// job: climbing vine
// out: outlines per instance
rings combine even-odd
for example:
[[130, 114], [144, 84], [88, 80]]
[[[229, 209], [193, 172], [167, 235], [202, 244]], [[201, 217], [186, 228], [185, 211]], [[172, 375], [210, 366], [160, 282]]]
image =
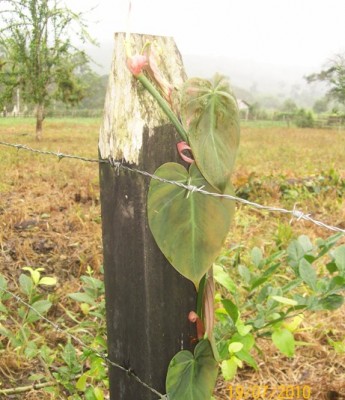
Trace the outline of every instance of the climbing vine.
[[230, 180], [234, 165], [239, 141], [239, 119], [237, 103], [226, 78], [217, 74], [211, 81], [198, 78], [187, 79], [177, 96], [171, 84], [165, 80], [159, 70], [156, 56], [157, 50], [154, 43], [145, 45], [142, 54], [130, 55], [130, 44], [127, 43], [127, 66], [133, 74], [154, 97], [174, 125], [182, 140], [177, 146], [182, 159], [189, 165], [188, 169], [177, 163], [169, 162], [157, 168], [155, 175], [166, 180], [174, 181], [188, 186], [191, 190], [159, 180], [151, 180], [147, 200], [148, 220], [151, 231], [161, 251], [176, 270], [185, 277], [193, 282], [198, 292], [197, 310], [190, 313], [189, 318], [191, 322], [197, 323], [198, 343], [193, 354], [184, 350], [175, 355], [169, 365], [166, 382], [166, 389], [170, 400], [210, 400], [218, 373], [219, 358], [213, 334], [214, 318], [214, 291], [213, 264], [220, 252], [229, 231], [235, 208], [234, 203], [219, 197], [205, 196], [194, 189], [199, 188], [221, 194], [235, 194]]

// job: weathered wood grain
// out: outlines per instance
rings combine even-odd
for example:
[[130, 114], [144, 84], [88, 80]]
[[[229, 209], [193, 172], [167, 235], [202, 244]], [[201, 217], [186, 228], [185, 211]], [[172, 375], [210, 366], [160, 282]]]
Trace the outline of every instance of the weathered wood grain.
[[[138, 377], [160, 392], [165, 394], [165, 379], [168, 365], [171, 359], [179, 350], [193, 348], [192, 339], [196, 335], [195, 328], [188, 320], [188, 313], [195, 308], [196, 296], [194, 285], [174, 270], [157, 247], [148, 227], [146, 207], [147, 192], [149, 183], [148, 178], [121, 169], [118, 175], [110, 166], [101, 164], [100, 173], [103, 236], [109, 358], [114, 361], [131, 368]], [[176, 144], [180, 139], [152, 98], [131, 75], [126, 67], [125, 58], [124, 33], [115, 35], [115, 50], [106, 98], [104, 117], [99, 140], [99, 151], [102, 158], [110, 156], [131, 166], [153, 173], [158, 166], [168, 161], [178, 161]], [[167, 78], [178, 87], [185, 78], [182, 61], [173, 39], [140, 35], [131, 35], [139, 52], [147, 40], [156, 40], [165, 56], [162, 70]], [[110, 368], [110, 387], [112, 400], [152, 400], [158, 398], [138, 383], [129, 375], [115, 368]]]

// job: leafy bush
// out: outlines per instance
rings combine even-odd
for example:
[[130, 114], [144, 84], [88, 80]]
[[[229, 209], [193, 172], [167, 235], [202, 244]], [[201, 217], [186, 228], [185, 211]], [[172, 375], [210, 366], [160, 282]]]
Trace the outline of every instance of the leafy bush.
[[314, 127], [315, 123], [313, 115], [310, 111], [306, 111], [305, 109], [301, 108], [295, 113], [294, 117], [294, 121], [297, 127], [304, 128], [310, 128]]
[[344, 299], [342, 294], [345, 288], [345, 245], [333, 248], [342, 234], [337, 234], [325, 240], [320, 239], [313, 245], [307, 236], [301, 236], [296, 240], [292, 240], [286, 249], [277, 251], [265, 257], [259, 248], [253, 248], [248, 258], [241, 247], [231, 249], [219, 258], [214, 270], [214, 276], [220, 287], [216, 296], [217, 308], [216, 312], [217, 322], [215, 333], [218, 350], [222, 360], [221, 367], [224, 378], [230, 381], [235, 375], [238, 367], [242, 367], [244, 362], [257, 370], [257, 364], [250, 350], [258, 346], [257, 339], [261, 337], [270, 338], [279, 351], [286, 356], [291, 357], [295, 354], [296, 342], [293, 335], [303, 320], [305, 313], [338, 309], [343, 303]]

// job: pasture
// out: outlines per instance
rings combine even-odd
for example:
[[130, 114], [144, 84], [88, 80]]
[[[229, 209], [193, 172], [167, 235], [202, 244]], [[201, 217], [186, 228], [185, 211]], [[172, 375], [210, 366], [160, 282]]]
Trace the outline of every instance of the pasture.
[[[92, 342], [91, 337], [105, 338], [105, 326], [99, 326], [99, 316], [93, 313], [95, 306], [83, 307], [67, 295], [80, 291], [85, 282], [81, 277], [90, 276], [102, 280], [102, 253], [98, 169], [96, 164], [41, 155], [0, 146], [0, 272], [8, 281], [8, 289], [21, 295], [19, 279], [23, 267], [44, 268], [41, 275], [57, 277], [57, 284], [53, 287], [41, 287], [36, 289], [49, 298], [52, 304], [47, 317], [96, 348], [101, 348], [102, 344]], [[318, 129], [300, 129], [278, 125], [267, 126], [247, 121], [241, 128], [241, 142], [233, 182], [239, 196], [264, 205], [300, 210], [330, 225], [345, 229], [345, 165], [344, 161], [345, 131]], [[243, 368], [231, 384], [245, 387], [264, 386], [301, 385], [305, 383], [312, 387], [312, 399], [341, 399], [345, 394], [345, 327], [344, 306], [336, 311], [307, 314], [297, 334], [300, 343], [292, 360], [277, 352], [270, 342], [262, 338], [256, 358], [260, 368], [257, 372], [248, 367]], [[7, 329], [15, 331], [17, 321], [14, 317], [16, 302], [9, 304], [13, 317], [5, 316], [0, 307], [0, 389], [26, 386], [34, 383], [30, 376], [35, 373], [37, 382], [41, 382], [44, 375], [50, 381], [58, 378], [63, 381], [61, 368], [64, 358], [52, 351], [45, 357], [39, 354], [38, 348], [66, 349], [67, 338], [43, 321], [37, 321], [19, 338], [11, 340]], [[291, 220], [291, 216], [260, 211], [244, 205], [238, 205], [234, 223], [226, 244], [225, 252], [240, 246], [242, 259], [246, 260], [251, 249], [257, 245], [266, 256], [287, 245], [291, 239], [305, 234], [312, 240], [330, 237], [332, 232], [303, 221]], [[42, 142], [36, 142], [34, 136], [34, 121], [29, 119], [0, 118], [0, 140], [13, 143], [21, 143], [35, 148], [96, 158], [100, 119], [46, 119]], [[68, 390], [65, 385], [58, 393], [53, 386], [9, 395], [10, 399], [64, 399]], [[230, 398], [230, 385], [219, 380], [214, 398], [226, 400]], [[77, 348], [76, 356], [83, 358], [83, 350]], [[83, 374], [84, 370], [76, 370], [76, 376]], [[35, 343], [36, 348], [28, 347], [30, 341]]]

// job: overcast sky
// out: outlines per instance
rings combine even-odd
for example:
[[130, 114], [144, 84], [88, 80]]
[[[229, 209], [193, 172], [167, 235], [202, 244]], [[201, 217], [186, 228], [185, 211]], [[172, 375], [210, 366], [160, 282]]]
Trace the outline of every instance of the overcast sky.
[[[218, 56], [225, 56], [235, 60], [250, 62], [254, 61], [274, 66], [303, 67], [308, 73], [317, 70], [334, 54], [345, 51], [345, 0], [170, 0], [132, 0], [132, 9], [129, 29], [134, 32], [173, 36], [182, 54], [194, 54]], [[90, 32], [99, 42], [101, 46], [109, 46], [113, 39], [113, 32], [125, 31], [127, 26], [128, 0], [68, 0], [68, 6], [76, 11], [84, 11], [95, 7], [88, 15]]]

